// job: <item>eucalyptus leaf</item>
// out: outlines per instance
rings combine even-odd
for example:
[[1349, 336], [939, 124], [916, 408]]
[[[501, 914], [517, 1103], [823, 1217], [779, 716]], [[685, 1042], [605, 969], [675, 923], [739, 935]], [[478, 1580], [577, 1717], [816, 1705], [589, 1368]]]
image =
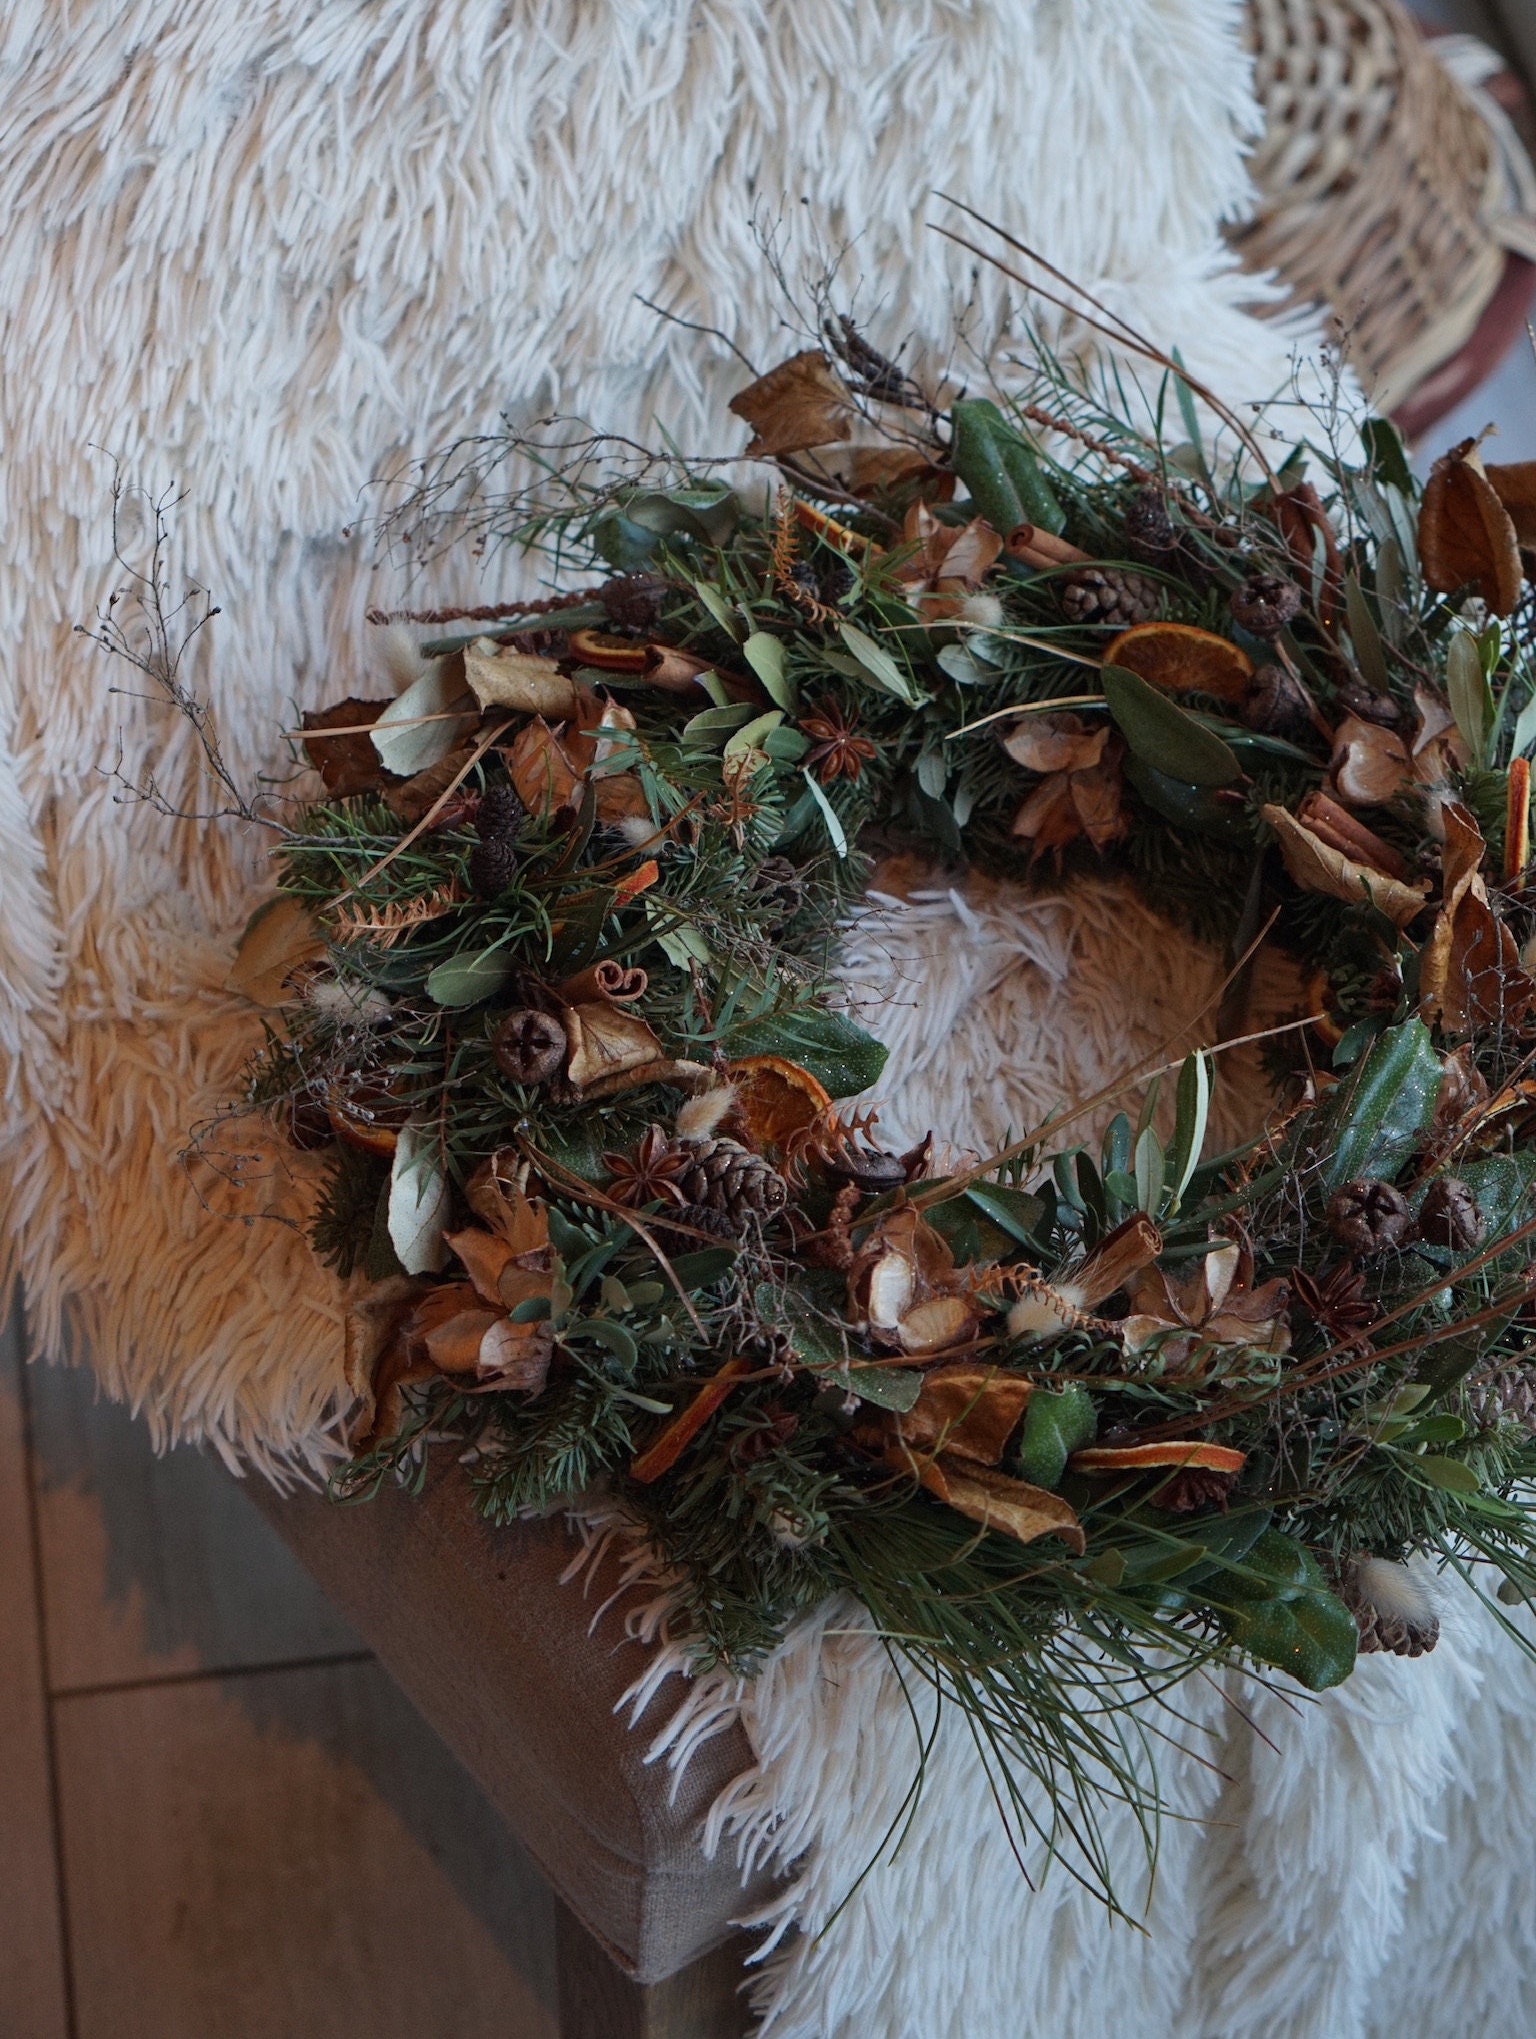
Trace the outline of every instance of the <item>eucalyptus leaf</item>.
[[845, 621], [839, 624], [839, 631], [845, 645], [866, 675], [887, 691], [910, 706], [919, 706], [922, 698], [915, 692], [910, 678], [886, 649], [857, 626]]
[[819, 1080], [835, 1100], [855, 1096], [878, 1081], [888, 1057], [888, 1049], [842, 1014], [823, 1010], [803, 1009], [748, 1020], [725, 1030], [720, 1044], [731, 1059], [764, 1054], [776, 1054], [801, 1065]]
[[685, 740], [708, 743], [743, 726], [754, 719], [759, 711], [751, 701], [712, 707], [696, 714], [683, 726], [682, 735]]
[[1475, 640], [1470, 632], [1458, 628], [1452, 635], [1447, 651], [1447, 697], [1457, 728], [1467, 745], [1474, 764], [1481, 765], [1486, 761], [1487, 739], [1494, 717], [1494, 703]]
[[1377, 693], [1390, 695], [1388, 668], [1380, 633], [1356, 573], [1352, 569], [1345, 578], [1346, 611], [1350, 636], [1359, 670], [1369, 687]]
[[805, 771], [802, 775], [808, 791], [823, 819], [832, 848], [839, 858], [845, 858], [848, 854], [848, 844], [845, 830], [829, 798], [811, 771]]
[[1233, 751], [1221, 738], [1137, 674], [1108, 663], [1101, 670], [1101, 682], [1109, 709], [1133, 753], [1155, 770], [1186, 785], [1208, 788], [1227, 786], [1241, 777], [1241, 768]]
[[993, 676], [977, 660], [966, 644], [952, 643], [940, 648], [937, 654], [937, 663], [944, 672], [959, 685], [968, 687], [984, 683]]
[[1418, 1474], [1432, 1485], [1442, 1490], [1463, 1494], [1475, 1494], [1480, 1491], [1481, 1483], [1473, 1469], [1463, 1461], [1436, 1454], [1427, 1454], [1413, 1458], [1411, 1462]]
[[746, 640], [742, 647], [743, 657], [761, 683], [772, 702], [787, 713], [792, 713], [796, 706], [796, 691], [787, 674], [785, 647], [781, 639], [769, 632], [755, 631]]
[[1136, 1140], [1134, 1154], [1134, 1175], [1138, 1208], [1155, 1218], [1160, 1210], [1166, 1181], [1166, 1162], [1161, 1140], [1153, 1127], [1148, 1126]]
[[930, 747], [920, 753], [916, 766], [916, 776], [921, 789], [932, 798], [938, 799], [943, 795], [948, 779], [948, 766], [943, 751]]
[[774, 709], [754, 718], [729, 738], [724, 747], [724, 755], [728, 760], [745, 755], [752, 750], [761, 748], [768, 735], [777, 729], [784, 719], [782, 710]]
[[906, 1414], [915, 1404], [924, 1382], [921, 1372], [903, 1368], [886, 1368], [870, 1365], [855, 1365], [838, 1371], [831, 1377], [840, 1385], [846, 1384], [850, 1391], [876, 1406]]
[[495, 994], [512, 975], [513, 963], [505, 948], [491, 948], [452, 956], [436, 966], [426, 978], [425, 987], [428, 996], [441, 1006], [456, 1009], [471, 1006]]
[[1326, 1180], [1330, 1190], [1359, 1177], [1391, 1178], [1409, 1156], [1432, 1119], [1442, 1080], [1441, 1066], [1428, 1028], [1417, 1017], [1385, 1030], [1348, 1083], [1340, 1087], [1340, 1101], [1332, 1135], [1332, 1151], [1326, 1162]]

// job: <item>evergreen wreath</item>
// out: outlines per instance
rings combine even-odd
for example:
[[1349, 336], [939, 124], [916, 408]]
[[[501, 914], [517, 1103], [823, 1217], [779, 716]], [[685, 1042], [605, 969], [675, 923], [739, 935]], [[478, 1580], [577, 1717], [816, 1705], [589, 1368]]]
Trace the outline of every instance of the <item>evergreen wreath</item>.
[[[1006, 1813], [1109, 1894], [1094, 1806], [1112, 1792], [1155, 1814], [1145, 1707], [1201, 1662], [1242, 1659], [1321, 1690], [1346, 1678], [1360, 1649], [1432, 1649], [1437, 1617], [1412, 1556], [1495, 1585], [1498, 1617], [1535, 1590], [1536, 998], [1528, 822], [1536, 688], [1521, 541], [1536, 545], [1536, 469], [1485, 465], [1470, 442], [1442, 460], [1421, 495], [1390, 424], [1367, 424], [1364, 459], [1344, 459], [1329, 422], [1272, 469], [1263, 444], [1165, 356], [1164, 400], [1141, 427], [1121, 391], [1091, 396], [1046, 352], [1014, 396], [938, 395], [841, 317], [818, 315], [804, 348], [733, 399], [774, 484], [736, 490], [713, 467], [583, 436], [540, 445], [531, 486], [504, 483], [526, 442], [476, 441], [424, 473], [392, 529], [424, 554], [450, 538], [528, 548], [587, 584], [522, 608], [405, 618], [429, 632], [405, 691], [304, 717], [303, 749], [325, 792], [281, 825], [278, 894], [246, 931], [236, 980], [277, 1007], [246, 1099], [326, 1156], [312, 1243], [350, 1289], [347, 1362], [360, 1413], [338, 1500], [422, 1479], [434, 1447], [468, 1460], [479, 1507], [500, 1523], [608, 1483], [674, 1567], [701, 1657], [750, 1668], [797, 1612], [848, 1588], [902, 1657], [968, 1710], [997, 1763]], [[1306, 1009], [1270, 1035], [1276, 1107], [1262, 1134], [1234, 1153], [1205, 1153], [1210, 1052], [1126, 1079], [972, 1166], [945, 1161], [945, 1131], [895, 1154], [865, 1105], [885, 1051], [840, 1010], [831, 976], [839, 923], [878, 849], [904, 845], [1008, 873], [1119, 863], [1163, 911], [1228, 947], [1220, 1035], [1242, 1037], [1244, 983], [1261, 942], [1283, 945], [1307, 968]], [[1135, 1097], [1090, 1150], [1073, 1129], [1118, 1094]], [[1227, 457], [1203, 450], [1196, 401], [1223, 417]]]

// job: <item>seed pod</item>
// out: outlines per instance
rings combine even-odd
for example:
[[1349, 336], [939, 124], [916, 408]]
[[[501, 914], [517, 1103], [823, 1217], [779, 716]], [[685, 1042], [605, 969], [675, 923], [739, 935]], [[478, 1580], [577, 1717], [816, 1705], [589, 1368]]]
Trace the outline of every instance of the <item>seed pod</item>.
[[1483, 1236], [1484, 1222], [1473, 1193], [1464, 1181], [1450, 1176], [1441, 1176], [1432, 1183], [1421, 1205], [1419, 1224], [1421, 1236], [1428, 1241], [1457, 1250], [1469, 1250], [1475, 1247]]
[[567, 1046], [564, 1028], [553, 1016], [532, 1008], [520, 1008], [509, 1012], [499, 1025], [492, 1039], [492, 1054], [499, 1068], [514, 1081], [529, 1086], [544, 1084], [559, 1072], [564, 1062]]
[[1229, 605], [1235, 622], [1253, 635], [1263, 638], [1274, 638], [1299, 612], [1302, 605], [1301, 591], [1293, 582], [1278, 575], [1261, 573], [1252, 575], [1229, 597]]
[[641, 631], [651, 630], [658, 621], [668, 585], [665, 581], [643, 572], [613, 576], [599, 590], [599, 599], [610, 620], [620, 628]]
[[1266, 663], [1255, 672], [1240, 710], [1243, 722], [1255, 731], [1284, 736], [1300, 735], [1312, 726], [1312, 703], [1303, 683], [1279, 665]]
[[1383, 1181], [1366, 1178], [1347, 1183], [1330, 1198], [1325, 1217], [1331, 1233], [1351, 1254], [1366, 1255], [1382, 1252], [1400, 1244], [1412, 1230], [1413, 1218], [1407, 1201], [1395, 1187]]
[[1361, 719], [1387, 727], [1395, 726], [1402, 720], [1402, 712], [1398, 704], [1387, 695], [1379, 693], [1351, 681], [1340, 688], [1337, 695], [1338, 706]]

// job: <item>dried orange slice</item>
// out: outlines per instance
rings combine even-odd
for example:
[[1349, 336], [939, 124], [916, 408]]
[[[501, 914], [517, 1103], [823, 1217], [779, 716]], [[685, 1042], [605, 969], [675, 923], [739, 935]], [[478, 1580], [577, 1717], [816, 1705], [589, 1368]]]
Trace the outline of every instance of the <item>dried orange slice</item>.
[[1113, 640], [1105, 652], [1103, 662], [1132, 671], [1149, 683], [1169, 692], [1199, 691], [1234, 704], [1244, 698], [1254, 671], [1252, 662], [1236, 643], [1199, 627], [1171, 622], [1150, 622], [1132, 627]]
[[833, 1100], [816, 1077], [787, 1058], [768, 1054], [745, 1057], [729, 1065], [728, 1074], [738, 1093], [734, 1113], [746, 1135], [749, 1144], [761, 1151], [784, 1152], [794, 1139], [831, 1113]]
[[587, 666], [600, 670], [640, 673], [645, 670], [650, 648], [647, 644], [596, 629], [586, 628], [573, 631], [569, 639], [569, 656]]
[[1068, 1462], [1071, 1469], [1078, 1472], [1103, 1472], [1134, 1471], [1139, 1469], [1196, 1467], [1226, 1473], [1238, 1473], [1245, 1464], [1246, 1454], [1240, 1450], [1205, 1441], [1187, 1440], [1162, 1442], [1122, 1447], [1093, 1447], [1073, 1453]]

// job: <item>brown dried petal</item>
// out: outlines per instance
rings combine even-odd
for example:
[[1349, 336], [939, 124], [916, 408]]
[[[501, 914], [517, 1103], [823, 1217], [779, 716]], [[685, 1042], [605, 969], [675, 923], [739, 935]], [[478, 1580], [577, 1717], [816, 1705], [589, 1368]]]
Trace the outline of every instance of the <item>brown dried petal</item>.
[[914, 1407], [896, 1420], [897, 1430], [906, 1443], [921, 1450], [938, 1450], [986, 1465], [998, 1465], [1008, 1440], [1024, 1413], [1033, 1387], [1022, 1375], [983, 1365], [958, 1363], [936, 1367], [927, 1374]]
[[1522, 571], [1515, 525], [1487, 476], [1474, 440], [1468, 439], [1435, 462], [1421, 504], [1418, 538], [1421, 562], [1426, 583], [1437, 592], [1452, 594], [1473, 583], [1493, 614], [1510, 615], [1519, 599]]

